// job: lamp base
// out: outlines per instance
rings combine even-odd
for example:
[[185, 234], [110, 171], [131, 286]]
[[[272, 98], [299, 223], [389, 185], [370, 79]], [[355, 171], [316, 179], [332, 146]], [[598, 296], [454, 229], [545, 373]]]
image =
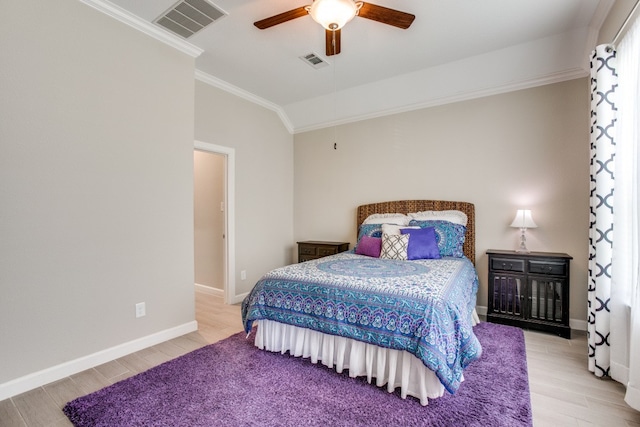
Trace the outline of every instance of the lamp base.
[[528, 253], [532, 252], [526, 247], [526, 235], [525, 237], [526, 228], [521, 228], [521, 235], [520, 244], [518, 248], [516, 250], [517, 253]]

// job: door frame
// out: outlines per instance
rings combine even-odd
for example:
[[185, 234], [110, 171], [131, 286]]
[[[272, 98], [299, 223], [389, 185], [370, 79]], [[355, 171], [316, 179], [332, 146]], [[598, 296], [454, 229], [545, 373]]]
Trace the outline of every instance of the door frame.
[[224, 186], [224, 222], [225, 226], [224, 253], [225, 260], [224, 265], [224, 300], [226, 304], [235, 304], [235, 195], [235, 149], [218, 145], [195, 140], [194, 143], [194, 150], [212, 153], [221, 155], [225, 157]]

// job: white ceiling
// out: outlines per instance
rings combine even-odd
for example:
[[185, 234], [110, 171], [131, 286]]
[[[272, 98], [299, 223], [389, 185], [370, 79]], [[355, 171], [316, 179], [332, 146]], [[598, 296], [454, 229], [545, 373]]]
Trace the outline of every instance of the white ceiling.
[[[299, 132], [347, 122], [580, 77], [588, 75], [588, 54], [595, 44], [599, 29], [614, 0], [375, 0], [371, 3], [414, 14], [416, 18], [411, 27], [405, 30], [357, 17], [342, 29], [342, 53], [328, 58], [324, 55], [324, 29], [307, 16], [260, 31], [253, 25], [255, 21], [308, 4], [312, 0], [209, 0], [228, 15], [186, 40], [204, 51], [196, 59], [197, 75], [199, 79], [238, 94], [275, 110], [291, 132]], [[137, 18], [150, 23], [174, 4], [177, 0], [110, 0], [116, 5]], [[298, 58], [313, 51], [331, 65], [316, 70]]]

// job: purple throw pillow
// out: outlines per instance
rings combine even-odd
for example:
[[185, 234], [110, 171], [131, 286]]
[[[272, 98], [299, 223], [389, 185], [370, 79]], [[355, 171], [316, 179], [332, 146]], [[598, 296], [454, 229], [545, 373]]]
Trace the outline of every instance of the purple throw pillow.
[[436, 240], [436, 236], [434, 227], [425, 227], [427, 228], [415, 229], [401, 229], [401, 234], [409, 234], [408, 255], [408, 260], [425, 259], [441, 259], [439, 248]]
[[373, 257], [380, 258], [382, 239], [380, 238], [372, 237], [363, 235], [357, 245], [355, 253], [358, 254]]

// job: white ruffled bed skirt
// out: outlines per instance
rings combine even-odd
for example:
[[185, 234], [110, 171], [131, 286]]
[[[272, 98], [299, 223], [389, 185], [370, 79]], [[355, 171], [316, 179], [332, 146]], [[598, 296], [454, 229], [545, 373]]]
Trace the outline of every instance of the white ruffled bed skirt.
[[434, 372], [429, 369], [415, 356], [405, 351], [388, 349], [354, 340], [267, 320], [259, 320], [254, 345], [263, 350], [284, 353], [288, 351], [291, 355], [310, 359], [313, 364], [318, 362], [341, 373], [344, 369], [348, 369], [350, 377], [366, 376], [369, 383], [375, 378], [377, 387], [387, 386], [387, 391], [391, 393], [399, 386], [402, 398], [412, 396], [418, 399], [422, 405], [427, 405], [429, 398], [439, 398], [446, 391]]

